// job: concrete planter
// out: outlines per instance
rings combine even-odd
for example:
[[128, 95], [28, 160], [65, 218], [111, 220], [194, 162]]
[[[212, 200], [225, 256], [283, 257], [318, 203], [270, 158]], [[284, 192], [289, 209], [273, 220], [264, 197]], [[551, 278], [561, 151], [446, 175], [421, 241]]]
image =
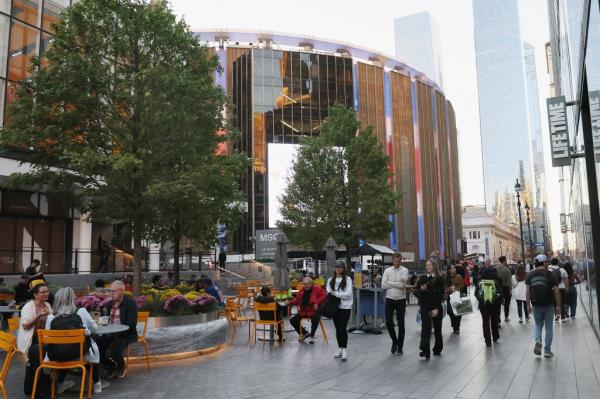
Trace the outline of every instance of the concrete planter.
[[[148, 327], [146, 337], [149, 347], [150, 356], [171, 355], [199, 351], [214, 348], [225, 343], [227, 336], [227, 321], [219, 317], [217, 312], [212, 313], [182, 316], [160, 317], [149, 317]], [[144, 355], [143, 345], [135, 344], [130, 347], [132, 357]]]

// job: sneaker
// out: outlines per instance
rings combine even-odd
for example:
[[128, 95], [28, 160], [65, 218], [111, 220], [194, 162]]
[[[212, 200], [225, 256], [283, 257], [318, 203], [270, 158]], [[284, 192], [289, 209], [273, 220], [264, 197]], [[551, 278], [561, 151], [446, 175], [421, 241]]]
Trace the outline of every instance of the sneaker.
[[531, 317], [527, 317], [526, 320], [528, 323], [530, 321]]
[[336, 358], [337, 359], [342, 357], [342, 349], [340, 348], [336, 354], [335, 353], [334, 358]]
[[74, 386], [74, 382], [70, 380], [68, 380], [61, 383], [57, 384], [56, 388], [56, 392], [59, 394], [61, 394], [65, 392], [67, 390]]
[[552, 357], [554, 356], [553, 352], [549, 350], [545, 350], [544, 353], [544, 357]]
[[560, 322], [560, 315], [558, 315], [554, 317], [554, 322]]
[[403, 355], [403, 350], [400, 348], [398, 348], [396, 352], [396, 355], [400, 356]]
[[507, 323], [511, 321], [510, 320], [507, 316], [507, 318], [505, 318], [505, 322]]
[[123, 367], [123, 369], [118, 371], [117, 376], [118, 379], [122, 379], [126, 377], [126, 367]]
[[345, 361], [348, 359], [348, 356], [346, 348], [342, 348], [341, 351], [342, 352], [341, 354], [341, 358], [344, 362]]
[[521, 316], [519, 319], [519, 323], [523, 323], [523, 319]]
[[397, 342], [393, 342], [392, 345], [391, 349], [391, 353], [394, 354], [397, 352], [398, 347]]
[[500, 342], [500, 338], [498, 338], [494, 340], [493, 341], [494, 344], [498, 344]]
[[541, 356], [541, 353], [542, 343], [538, 341], [535, 344], [534, 350], [534, 354]]
[[110, 383], [106, 381], [100, 381], [98, 382], [93, 384], [93, 393], [97, 394], [102, 392], [102, 391], [110, 386]]

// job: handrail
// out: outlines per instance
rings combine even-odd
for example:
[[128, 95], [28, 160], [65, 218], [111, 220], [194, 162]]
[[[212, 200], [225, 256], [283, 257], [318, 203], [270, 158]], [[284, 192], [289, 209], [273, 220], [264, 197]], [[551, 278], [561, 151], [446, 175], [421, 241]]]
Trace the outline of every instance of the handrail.
[[248, 278], [238, 274], [230, 271], [219, 266], [217, 266], [217, 270], [218, 269], [223, 272], [229, 273], [237, 277], [241, 278], [245, 280], [248, 279]]

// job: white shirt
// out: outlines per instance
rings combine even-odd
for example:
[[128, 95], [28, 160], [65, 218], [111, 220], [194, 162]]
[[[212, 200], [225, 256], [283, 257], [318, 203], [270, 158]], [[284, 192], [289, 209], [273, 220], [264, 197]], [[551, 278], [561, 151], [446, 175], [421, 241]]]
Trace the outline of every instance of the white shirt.
[[513, 289], [512, 292], [512, 296], [517, 300], [521, 300], [525, 301], [526, 299], [526, 286], [525, 281], [523, 281], [517, 282], [516, 277], [514, 274], [512, 277], [512, 285]]
[[559, 266], [550, 265], [548, 268], [549, 270], [553, 272], [553, 271], [558, 269], [560, 271], [561, 279], [559, 283], [559, 289], [564, 289], [566, 288], [565, 283], [565, 279], [569, 278], [568, 277], [568, 275], [564, 268], [559, 268]]
[[352, 309], [353, 299], [353, 286], [352, 279], [347, 276], [346, 279], [346, 286], [343, 291], [340, 287], [342, 281], [341, 277], [335, 277], [335, 284], [336, 290], [331, 290], [330, 286], [331, 278], [328, 279], [326, 286], [327, 293], [331, 293], [335, 296], [341, 299], [339, 309]]
[[[81, 318], [85, 331], [85, 335], [88, 336], [93, 333], [97, 332], [97, 325], [89, 313], [85, 308], [79, 308], [76, 313]], [[99, 363], [100, 359], [100, 355], [98, 347], [94, 340], [91, 340], [91, 346], [89, 350], [89, 353], [85, 355], [85, 360], [92, 363]], [[45, 329], [51, 329], [51, 321], [56, 317], [52, 314], [50, 314], [47, 319]]]
[[406, 285], [408, 278], [408, 269], [400, 265], [397, 269], [393, 266], [384, 270], [381, 287], [386, 290], [386, 298], [394, 300], [406, 299]]
[[[35, 318], [37, 314], [35, 304], [33, 300], [29, 300], [23, 307], [21, 311], [21, 318], [18, 331], [17, 338], [17, 346], [19, 351], [27, 355], [29, 348], [30, 348], [35, 330], [35, 326], [33, 326], [28, 330], [24, 329], [23, 325], [30, 322]], [[48, 310], [48, 316], [52, 313], [52, 309], [49, 303], [45, 302], [46, 306]]]

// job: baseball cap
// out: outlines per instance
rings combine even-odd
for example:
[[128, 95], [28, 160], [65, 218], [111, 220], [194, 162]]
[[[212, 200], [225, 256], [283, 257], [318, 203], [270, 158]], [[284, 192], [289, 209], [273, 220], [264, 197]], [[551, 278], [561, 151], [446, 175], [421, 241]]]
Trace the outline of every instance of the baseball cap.
[[535, 257], [535, 261], [538, 263], [543, 263], [548, 261], [547, 256], [543, 254], [540, 254]]
[[345, 262], [342, 260], [337, 260], [335, 264], [335, 267], [345, 268], [346, 266], [345, 267]]

